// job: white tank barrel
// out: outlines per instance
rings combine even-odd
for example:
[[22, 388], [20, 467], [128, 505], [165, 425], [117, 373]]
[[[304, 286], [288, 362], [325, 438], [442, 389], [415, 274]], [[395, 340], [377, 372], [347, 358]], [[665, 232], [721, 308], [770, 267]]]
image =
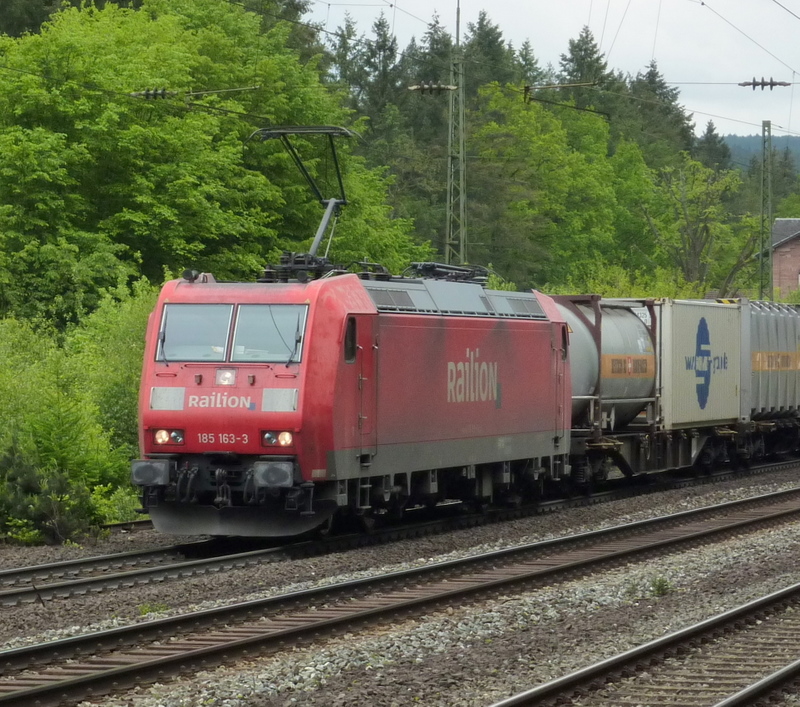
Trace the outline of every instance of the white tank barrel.
[[573, 428], [591, 425], [590, 417], [593, 410], [603, 418], [603, 428], [617, 429], [630, 423], [647, 407], [655, 392], [656, 364], [653, 342], [648, 326], [639, 314], [648, 312], [643, 301], [603, 300], [596, 296], [559, 296], [554, 298], [570, 329], [570, 366], [573, 389]]

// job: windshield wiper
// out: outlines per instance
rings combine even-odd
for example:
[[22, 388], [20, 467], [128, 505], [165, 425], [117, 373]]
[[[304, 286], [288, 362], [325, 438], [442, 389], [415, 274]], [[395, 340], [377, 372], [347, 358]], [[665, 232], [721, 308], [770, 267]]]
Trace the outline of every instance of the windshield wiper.
[[297, 351], [302, 338], [300, 331], [300, 317], [298, 314], [295, 336], [295, 340], [294, 347], [291, 352], [288, 360], [285, 365], [287, 369], [294, 358]]
[[165, 348], [166, 335], [166, 331], [168, 312], [167, 308], [165, 306], [164, 313], [164, 317], [162, 327], [158, 335], [158, 340], [160, 345], [161, 351], [161, 360], [165, 363], [168, 368], [170, 362], [167, 360]]

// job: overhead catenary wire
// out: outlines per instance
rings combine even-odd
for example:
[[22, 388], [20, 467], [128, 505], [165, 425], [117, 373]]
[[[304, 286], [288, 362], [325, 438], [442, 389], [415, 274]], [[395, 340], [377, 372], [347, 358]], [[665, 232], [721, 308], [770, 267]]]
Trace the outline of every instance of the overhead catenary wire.
[[660, 25], [661, 14], [662, 4], [662, 0], [659, 0], [657, 15], [656, 20], [656, 24], [654, 32], [653, 43], [651, 55], [651, 61], [655, 61], [655, 55], [657, 42], [658, 32]]
[[[34, 72], [5, 65], [0, 65], [0, 71], [5, 71], [36, 76], [43, 80], [64, 83], [70, 82], [88, 91], [96, 91], [119, 97], [124, 96], [129, 97], [129, 93], [100, 88], [92, 84], [84, 84], [71, 79], [61, 79], [38, 72]], [[192, 108], [237, 115], [264, 121], [265, 117], [193, 102], [184, 105], [168, 102], [175, 107], [181, 109]], [[265, 10], [263, 15], [285, 22], [302, 26], [333, 37], [346, 36], [341, 32], [335, 32], [323, 29], [319, 25], [283, 17]], [[694, 109], [684, 108], [688, 112], [756, 127], [761, 124]], [[669, 85], [733, 85], [737, 82], [683, 82], [665, 81]], [[376, 43], [364, 38], [355, 38], [351, 40], [354, 45], [372, 46]], [[791, 135], [800, 134], [781, 127], [773, 122], [773, 127]], [[443, 61], [431, 56], [432, 63], [441, 65], [443, 69], [448, 68]], [[484, 62], [466, 59], [466, 63], [477, 65], [486, 65]], [[408, 57], [407, 52], [397, 51], [398, 59]], [[349, 3], [328, 3], [323, 0], [314, 0], [322, 4], [345, 5]], [[231, 4], [245, 6], [234, 0], [227, 0]], [[219, 89], [219, 92], [238, 90], [240, 89]], [[638, 97], [627, 96], [632, 100], [645, 100]], [[367, 7], [367, 4], [353, 4], [362, 7]], [[370, 5], [372, 7], [384, 7], [385, 5]], [[704, 6], [708, 7], [707, 3], [701, 2]]]
[[[689, 112], [720, 120], [733, 122], [754, 127], [760, 127], [760, 123], [753, 121], [744, 120], [702, 110], [685, 108]], [[724, 21], [746, 37], [761, 49], [780, 61], [780, 60], [761, 45], [715, 10], [702, 0], [691, 0], [707, 7]], [[739, 82], [731, 81], [704, 81], [694, 82], [672, 81], [664, 81], [668, 85], [674, 86], [689, 85], [704, 85], [711, 86], [734, 85]], [[658, 11], [658, 18], [653, 43], [652, 56], [655, 57], [656, 43], [661, 16], [661, 0], [659, 0]], [[464, 57], [465, 64], [477, 66], [486, 66], [486, 63], [469, 57]], [[352, 40], [354, 44], [369, 45], [373, 43], [368, 39], [360, 38], [356, 40]], [[407, 56], [406, 52], [400, 51], [398, 54], [398, 58]], [[589, 22], [591, 23], [593, 8], [590, 6], [589, 15]], [[330, 4], [323, 0], [316, 0], [314, 1], [325, 5]], [[439, 63], [436, 57], [430, 57], [433, 63]], [[373, 5], [359, 4], [362, 7], [374, 7]], [[329, 3], [336, 5], [344, 5], [347, 3]], [[421, 18], [414, 17], [419, 21], [425, 23]], [[631, 3], [629, 0], [625, 13]], [[620, 27], [617, 31], [618, 35], [622, 24], [620, 21]], [[639, 100], [635, 97], [628, 97], [634, 100]], [[333, 35], [338, 33], [328, 32], [327, 33]], [[782, 62], [786, 66], [791, 69], [789, 65]], [[787, 134], [792, 131], [786, 130]], [[442, 65], [442, 69], [447, 68]], [[613, 49], [614, 43], [611, 44]], [[431, 23], [427, 23], [429, 27]]]
[[774, 3], [796, 18], [796, 19], [800, 19], [800, 16], [799, 16], [795, 13], [776, 0], [772, 0]]
[[617, 30], [613, 39], [611, 45], [605, 55], [606, 60], [608, 60], [610, 56], [623, 25], [632, 1], [633, 0], [628, 0], [627, 4], [622, 17], [617, 28]]
[[795, 69], [770, 51], [747, 33], [727, 19], [713, 8], [704, 0], [699, 0], [699, 4], [706, 8], [735, 30], [770, 56], [795, 74]]
[[608, 19], [608, 16], [610, 8], [610, 4], [611, 0], [606, 0], [606, 9], [603, 22], [600, 39], [597, 46], [602, 46], [604, 40], [606, 27]]
[[[760, 128], [760, 123], [733, 118], [692, 108], [684, 107], [687, 112], [721, 120], [726, 120], [744, 125]], [[737, 85], [736, 81], [722, 82], [704, 82], [664, 81], [668, 85], [676, 86], [685, 85]], [[370, 45], [376, 44], [369, 39], [354, 39], [353, 44]], [[800, 134], [779, 126], [773, 123], [773, 128], [777, 128], [789, 135], [800, 135]], [[294, 20], [283, 19], [284, 21], [296, 23], [311, 28], [320, 29], [314, 25]], [[465, 58], [464, 62], [469, 64], [486, 66], [486, 63]], [[345, 36], [340, 32], [335, 32], [319, 29], [326, 34], [333, 36]], [[627, 96], [628, 100], [641, 101], [648, 100], [632, 96]], [[434, 63], [440, 63], [443, 69], [447, 67], [435, 57], [430, 57]], [[398, 51], [398, 57], [404, 57], [408, 56], [404, 51]], [[659, 105], [668, 105], [663, 102], [649, 101], [651, 103]], [[321, 0], [314, 0], [322, 4], [329, 4]], [[336, 5], [345, 3], [332, 3]], [[520, 93], [525, 89], [519, 89]]]

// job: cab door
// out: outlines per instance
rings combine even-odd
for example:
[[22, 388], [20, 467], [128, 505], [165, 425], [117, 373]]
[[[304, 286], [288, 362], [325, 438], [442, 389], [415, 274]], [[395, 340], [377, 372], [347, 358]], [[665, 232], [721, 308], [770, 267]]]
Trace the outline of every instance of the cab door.
[[377, 361], [378, 357], [377, 334], [377, 315], [362, 315], [356, 317], [356, 359], [358, 370], [358, 384], [359, 414], [358, 423], [361, 451], [362, 457], [373, 455], [376, 451], [377, 441]]
[[555, 327], [553, 344], [555, 393], [555, 426], [557, 439], [563, 437], [568, 427], [567, 413], [571, 414], [571, 406], [567, 407], [567, 379], [568, 341], [567, 324], [560, 324]]

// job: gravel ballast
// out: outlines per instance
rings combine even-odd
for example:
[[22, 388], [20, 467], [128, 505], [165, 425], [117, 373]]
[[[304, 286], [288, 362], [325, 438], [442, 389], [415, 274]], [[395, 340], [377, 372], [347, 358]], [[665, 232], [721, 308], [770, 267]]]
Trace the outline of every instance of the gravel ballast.
[[[145, 689], [140, 694], [107, 704], [144, 706], [209, 704], [242, 707], [385, 705], [391, 707], [414, 704], [448, 707], [459, 705], [481, 707], [719, 613], [764, 594], [800, 581], [800, 573], [792, 557], [800, 547], [799, 524], [634, 565], [548, 588], [449, 609], [362, 636], [350, 635], [328, 641], [320, 647], [300, 649], [199, 674], [194, 679]], [[655, 586], [667, 593], [656, 597]]]
[[[208, 704], [233, 707], [279, 705], [485, 705], [604, 657], [700, 620], [762, 594], [800, 580], [793, 558], [800, 543], [800, 527], [789, 526], [607, 572], [600, 576], [452, 609], [403, 623], [198, 674], [190, 678], [104, 700], [101, 704], [146, 707]], [[673, 491], [512, 522], [305, 560], [274, 564], [120, 591], [0, 610], [0, 637], [4, 648], [81, 633], [94, 628], [188, 611], [196, 607], [269, 595], [333, 580], [338, 581], [535, 540], [565, 535], [795, 486], [792, 473]], [[123, 541], [126, 549], [139, 549], [150, 538], [135, 532]], [[93, 555], [114, 551], [100, 546], [63, 549]], [[0, 548], [3, 566], [14, 566], [15, 548]], [[23, 565], [62, 558], [41, 560], [25, 548]], [[36, 552], [55, 554], [63, 548], [35, 548]], [[87, 626], [87, 615], [96, 620]]]

